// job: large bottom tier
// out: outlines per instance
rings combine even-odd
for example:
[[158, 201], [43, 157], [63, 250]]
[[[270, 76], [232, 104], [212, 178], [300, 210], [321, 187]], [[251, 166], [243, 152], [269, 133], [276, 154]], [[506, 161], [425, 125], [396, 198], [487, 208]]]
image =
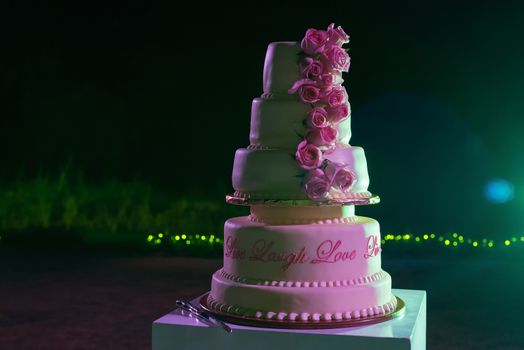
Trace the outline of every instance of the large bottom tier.
[[211, 292], [208, 298], [208, 304], [211, 308], [236, 315], [268, 319], [293, 320], [307, 321], [352, 319], [388, 313], [394, 310], [396, 306], [396, 299], [391, 292], [391, 276], [382, 270], [369, 279], [354, 281], [341, 285], [326, 285], [322, 286], [302, 285], [266, 285], [258, 283], [246, 283], [233, 280], [221, 270], [213, 274]]

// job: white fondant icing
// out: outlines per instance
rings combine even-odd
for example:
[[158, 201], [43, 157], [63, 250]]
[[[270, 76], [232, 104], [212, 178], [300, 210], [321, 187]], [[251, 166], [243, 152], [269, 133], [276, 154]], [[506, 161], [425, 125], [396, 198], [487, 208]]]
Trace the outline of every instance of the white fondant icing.
[[284, 96], [289, 96], [288, 91], [295, 81], [301, 79], [301, 75], [299, 71], [298, 64], [299, 54], [301, 51], [300, 43], [296, 42], [274, 42], [269, 44], [266, 54], [265, 59], [263, 75], [263, 89], [264, 93], [269, 93], [278, 94]]
[[[364, 310], [379, 305], [383, 305], [391, 301], [391, 278], [386, 272], [379, 281], [366, 284], [334, 288], [303, 288], [269, 287], [244, 284], [225, 279], [218, 273], [214, 273], [212, 280], [211, 298], [222, 304], [235, 305], [241, 304], [244, 308], [262, 311], [267, 310], [277, 310], [281, 312], [336, 313], [351, 310], [358, 310], [359, 314]], [[391, 307], [389, 303], [385, 311], [390, 311]]]
[[257, 206], [251, 206], [251, 213], [249, 217], [252, 222], [263, 223], [273, 225], [300, 224], [319, 224], [342, 223], [351, 223], [355, 222], [356, 218], [354, 214], [354, 206], [339, 206], [317, 207], [279, 207]]

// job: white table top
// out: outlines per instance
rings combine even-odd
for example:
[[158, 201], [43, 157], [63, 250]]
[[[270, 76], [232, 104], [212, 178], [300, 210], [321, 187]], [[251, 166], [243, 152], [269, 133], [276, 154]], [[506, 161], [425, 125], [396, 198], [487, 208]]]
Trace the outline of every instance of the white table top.
[[[228, 323], [234, 332], [243, 332], [247, 331], [262, 332], [269, 332], [300, 333], [330, 335], [349, 336], [356, 336], [382, 338], [411, 338], [414, 333], [416, 323], [422, 312], [425, 320], [425, 314], [426, 292], [418, 290], [393, 289], [393, 293], [404, 301], [406, 305], [406, 309], [403, 316], [387, 321], [375, 324], [345, 328], [306, 330], [268, 328], [245, 326]], [[192, 327], [203, 327], [212, 328], [180, 309], [176, 309], [164, 316], [154, 321], [154, 325], [172, 325]], [[197, 305], [200, 297], [193, 300]], [[216, 330], [223, 332], [220, 328]]]

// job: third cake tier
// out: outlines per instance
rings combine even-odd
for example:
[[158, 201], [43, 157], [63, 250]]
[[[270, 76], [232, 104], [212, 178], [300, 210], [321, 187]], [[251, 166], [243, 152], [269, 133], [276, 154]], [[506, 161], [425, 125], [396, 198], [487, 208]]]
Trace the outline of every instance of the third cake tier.
[[[292, 153], [288, 150], [280, 149], [260, 149], [256, 147], [238, 149], [235, 155], [233, 169], [232, 181], [236, 196], [253, 198], [274, 199], [308, 199], [302, 187], [304, 171], [298, 167]], [[368, 188], [369, 184], [369, 179], [366, 158], [362, 147], [346, 146], [337, 149], [324, 157], [330, 160], [343, 163], [355, 174], [356, 182], [350, 191], [343, 196], [347, 198], [359, 198], [369, 196]]]

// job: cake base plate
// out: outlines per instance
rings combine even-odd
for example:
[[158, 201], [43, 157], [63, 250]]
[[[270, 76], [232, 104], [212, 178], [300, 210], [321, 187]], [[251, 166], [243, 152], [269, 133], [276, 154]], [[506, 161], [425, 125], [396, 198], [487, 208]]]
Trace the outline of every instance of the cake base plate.
[[200, 297], [200, 307], [221, 320], [227, 322], [247, 326], [271, 328], [298, 329], [318, 329], [343, 328], [367, 325], [379, 323], [400, 317], [405, 313], [405, 302], [400, 298], [396, 296], [397, 302], [397, 307], [392, 311], [386, 314], [363, 317], [356, 319], [347, 320], [317, 321], [309, 321], [271, 320], [252, 317], [235, 315], [217, 310], [213, 309], [208, 305], [207, 300], [209, 292]]
[[234, 194], [230, 194], [225, 197], [227, 203], [230, 204], [248, 206], [254, 205], [267, 206], [304, 207], [321, 206], [332, 206], [355, 205], [367, 205], [378, 204], [381, 198], [377, 195], [372, 195], [356, 198], [343, 198], [319, 200], [301, 199], [293, 199], [289, 200], [281, 199], [262, 199], [243, 197]]

